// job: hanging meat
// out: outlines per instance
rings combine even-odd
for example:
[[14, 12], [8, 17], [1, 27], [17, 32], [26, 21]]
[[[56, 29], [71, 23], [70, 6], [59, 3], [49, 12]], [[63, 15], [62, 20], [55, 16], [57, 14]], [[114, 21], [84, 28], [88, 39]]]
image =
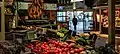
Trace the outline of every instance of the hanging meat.
[[40, 17], [40, 16], [42, 13], [43, 5], [43, 1], [41, 0], [34, 0], [33, 2], [28, 9], [29, 17], [33, 19], [41, 18]]

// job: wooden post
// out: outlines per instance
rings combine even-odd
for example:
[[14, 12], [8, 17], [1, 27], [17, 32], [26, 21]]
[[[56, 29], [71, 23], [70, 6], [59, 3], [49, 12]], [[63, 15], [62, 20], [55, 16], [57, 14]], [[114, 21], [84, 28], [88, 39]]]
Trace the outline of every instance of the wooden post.
[[99, 9], [100, 17], [99, 26], [99, 28], [100, 34], [102, 30], [101, 25], [101, 9]]
[[16, 6], [17, 6], [16, 9], [17, 7], [16, 13], [15, 24], [15, 29], [18, 25], [18, 20], [19, 16], [18, 13], [19, 7], [18, 6], [18, 1], [16, 0], [15, 3], [17, 3]]
[[115, 47], [115, 0], [108, 0], [108, 24], [109, 22], [108, 31], [109, 34], [108, 39], [108, 43], [114, 47]]
[[5, 40], [5, 19], [4, 10], [5, 12], [4, 5], [4, 0], [2, 0], [1, 13], [1, 22], [0, 20], [1, 24], [1, 28], [0, 37], [0, 41], [3, 40]]
[[74, 1], [73, 4], [73, 10], [76, 10], [76, 5], [75, 0], [72, 1]]

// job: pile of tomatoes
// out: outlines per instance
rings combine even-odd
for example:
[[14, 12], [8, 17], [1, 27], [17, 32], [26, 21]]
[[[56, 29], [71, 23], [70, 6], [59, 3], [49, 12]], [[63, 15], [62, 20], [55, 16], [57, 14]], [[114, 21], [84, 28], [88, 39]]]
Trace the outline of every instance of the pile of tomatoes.
[[32, 51], [33, 52], [37, 54], [80, 54], [83, 50], [84, 52], [84, 48], [80, 47], [74, 47], [75, 44], [73, 43], [67, 44], [69, 43], [64, 42], [60, 42], [55, 40], [49, 39], [49, 41], [48, 42], [44, 42], [40, 43], [37, 41], [33, 44], [31, 43], [27, 44], [27, 47], [31, 49]]

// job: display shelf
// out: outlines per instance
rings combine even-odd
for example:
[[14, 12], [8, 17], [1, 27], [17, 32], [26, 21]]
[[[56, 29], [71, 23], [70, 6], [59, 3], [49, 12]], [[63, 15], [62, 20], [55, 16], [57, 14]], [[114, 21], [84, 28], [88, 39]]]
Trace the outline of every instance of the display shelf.
[[5, 14], [5, 16], [14, 16], [16, 15], [10, 14]]
[[52, 26], [52, 24], [48, 24], [44, 25], [40, 25], [40, 27], [43, 27]]
[[89, 20], [88, 22], [93, 22], [93, 20]]
[[17, 2], [32, 2], [34, 0], [17, 0]]
[[6, 8], [10, 8], [14, 6], [11, 5], [5, 5]]
[[57, 30], [49, 29], [47, 30], [55, 33], [56, 33]]
[[38, 22], [43, 21], [48, 22], [48, 20], [26, 20], [26, 22]]
[[5, 6], [12, 6], [13, 5], [13, 1], [5, 1]]

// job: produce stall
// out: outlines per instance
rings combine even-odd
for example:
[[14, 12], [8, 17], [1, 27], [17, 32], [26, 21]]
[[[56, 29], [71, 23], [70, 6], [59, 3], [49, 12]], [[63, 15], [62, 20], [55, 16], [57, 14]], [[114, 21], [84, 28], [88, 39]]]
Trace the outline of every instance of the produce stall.
[[[8, 47], [12, 46], [12, 47], [16, 47], [14, 48], [17, 49], [18, 47], [19, 51], [15, 50], [16, 53], [26, 53], [41, 54], [52, 54], [50, 53], [55, 54], [76, 54], [74, 53], [79, 54], [85, 54], [90, 53], [94, 54], [99, 53], [103, 53], [107, 52], [107, 49], [104, 49], [108, 46], [104, 47], [101, 46], [105, 46], [104, 45], [97, 47], [96, 46], [96, 41], [98, 41], [99, 39], [97, 40], [97, 39], [99, 36], [93, 33], [94, 34], [84, 34], [73, 36], [71, 36], [71, 31], [70, 31], [66, 29], [62, 29], [58, 31], [58, 30], [49, 29], [45, 28], [37, 28], [35, 32], [34, 32], [30, 30], [28, 30], [18, 31], [17, 34], [17, 36], [19, 32], [20, 36], [21, 37], [16, 36], [14, 37], [13, 35], [13, 38], [16, 38], [14, 39], [6, 39], [6, 41], [10, 42], [11, 40], [11, 43], [9, 44], [14, 43], [11, 45], [7, 45]], [[13, 50], [9, 50], [9, 49], [10, 48], [6, 49], [8, 50], [13, 54], [14, 53]], [[24, 35], [22, 35], [22, 33], [20, 32], [25, 32], [24, 33]], [[12, 36], [12, 35], [7, 34], [10, 36]], [[23, 39], [22, 36], [23, 36], [25, 37]], [[13, 40], [15, 41], [13, 43], [12, 40]], [[14, 32], [13, 34], [15, 34]], [[22, 43], [21, 41], [22, 39]], [[99, 41], [98, 43], [100, 43]], [[106, 52], [103, 52], [104, 51]]]
[[[74, 2], [70, 2], [70, 0], [6, 0], [5, 2], [5, 41], [0, 41], [0, 53], [5, 54], [111, 54], [117, 54], [118, 50], [117, 48], [114, 48], [114, 45], [116, 45], [111, 43], [117, 43], [117, 47], [118, 46], [120, 45], [118, 44], [120, 39], [119, 37], [114, 37], [115, 31], [114, 32], [115, 28], [111, 25], [114, 25], [114, 23], [110, 23], [115, 21], [114, 20], [114, 18], [113, 14], [111, 17], [110, 13], [114, 12], [115, 11], [111, 11], [108, 16], [106, 16], [111, 18], [107, 21], [104, 17], [100, 16], [100, 20], [99, 18], [99, 14], [98, 13], [96, 14], [97, 11], [95, 10], [96, 11], [95, 13], [93, 8], [92, 10], [92, 2], [93, 1], [89, 0], [90, 4], [86, 3], [89, 1], [87, 0], [85, 0], [85, 4], [84, 5], [84, 1]], [[72, 29], [74, 28], [73, 23], [73, 19], [74, 17], [77, 18], [77, 24], [76, 29]], [[116, 25], [118, 30], [119, 30], [119, 19], [117, 16], [116, 21], [117, 22], [115, 25]], [[108, 26], [107, 27], [110, 32], [107, 31], [102, 28], [101, 25], [104, 27]], [[103, 32], [108, 32], [108, 34], [101, 34], [103, 30]], [[4, 33], [3, 29], [4, 27], [2, 26], [1, 31]], [[2, 21], [4, 16], [2, 14]], [[74, 11], [75, 5], [77, 9], [75, 9]], [[105, 20], [108, 23], [104, 23]], [[114, 42], [115, 41], [114, 38], [118, 41]], [[109, 7], [110, 8], [109, 10], [113, 9], [110, 7]], [[107, 25], [109, 22], [110, 26]], [[96, 15], [96, 16], [98, 17], [92, 17]], [[98, 10], [100, 11], [101, 10], [102, 11], [102, 9]], [[100, 12], [101, 15], [102, 13], [103, 12]], [[111, 1], [108, 2], [111, 3]], [[103, 21], [101, 20], [102, 18], [103, 20]], [[100, 25], [98, 24], [99, 22], [100, 24]], [[118, 10], [117, 13], [119, 12]], [[118, 36], [120, 35], [115, 35]], [[113, 30], [113, 34], [112, 32]]]

